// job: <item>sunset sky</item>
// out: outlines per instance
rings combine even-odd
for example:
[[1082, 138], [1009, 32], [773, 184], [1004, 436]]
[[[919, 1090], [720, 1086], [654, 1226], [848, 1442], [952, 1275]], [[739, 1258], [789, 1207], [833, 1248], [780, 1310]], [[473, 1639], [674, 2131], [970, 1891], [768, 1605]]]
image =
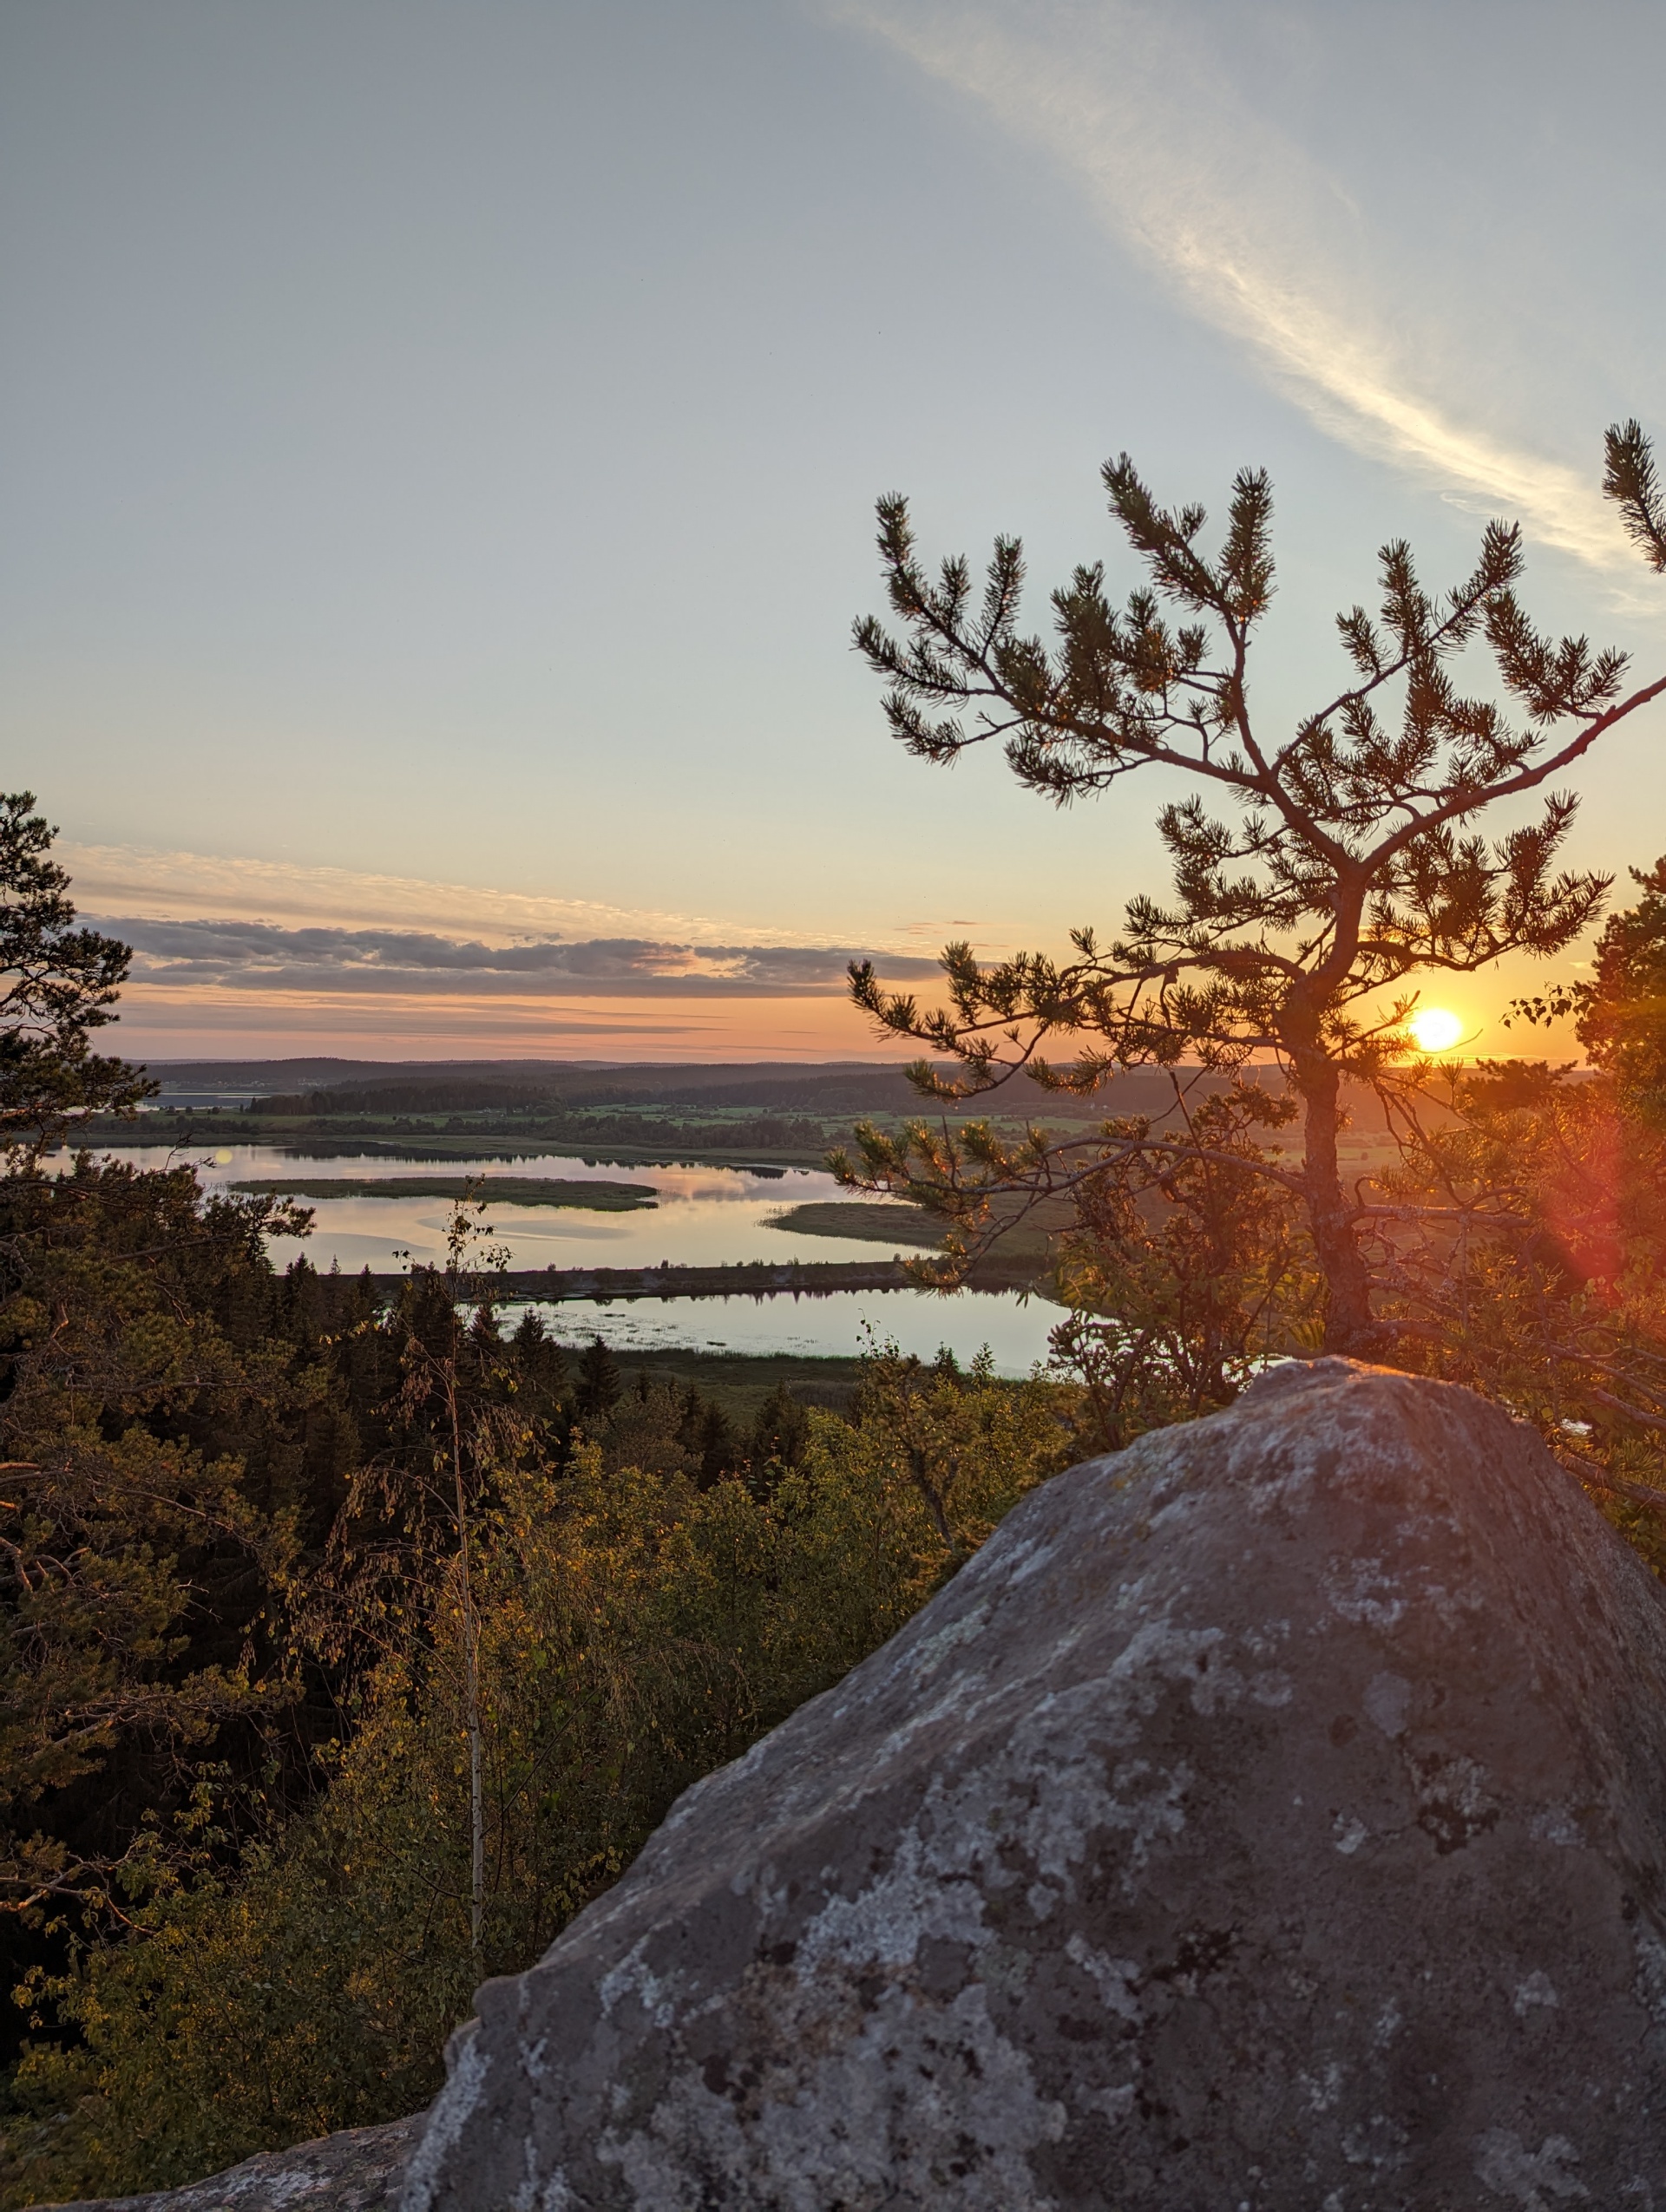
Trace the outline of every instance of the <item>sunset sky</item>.
[[[877, 604], [872, 498], [906, 489], [932, 555], [1022, 533], [1037, 587], [1102, 554], [1121, 589], [1135, 579], [1105, 519], [1098, 464], [1125, 446], [1165, 499], [1220, 505], [1234, 469], [1264, 462], [1278, 491], [1282, 592], [1258, 654], [1261, 713], [1276, 733], [1344, 680], [1330, 615], [1371, 592], [1377, 546], [1403, 533], [1440, 586], [1466, 572], [1487, 515], [1519, 516], [1531, 544], [1525, 599], [1545, 625], [1630, 647], [1643, 675], [1666, 666], [1666, 586], [1630, 553], [1597, 493], [1604, 426], [1634, 413], [1666, 439], [1666, 172], [1659, 154], [1666, 11], [1649, 0], [12, 0], [0, 18], [0, 275], [5, 366], [0, 767], [59, 823], [80, 906], [137, 948], [117, 1044], [134, 1055], [777, 1058], [874, 1052], [839, 984], [853, 952], [923, 989], [943, 939], [1060, 950], [1072, 923], [1113, 927], [1129, 893], [1163, 887], [1151, 818], [1173, 789], [1146, 775], [1067, 815], [1017, 790], [995, 756], [933, 771], [893, 746], [848, 625]], [[1654, 708], [1590, 763], [1572, 859], [1618, 871], [1666, 852], [1666, 713]], [[1517, 1049], [1495, 1017], [1526, 970], [1440, 993], [1479, 1050]]]

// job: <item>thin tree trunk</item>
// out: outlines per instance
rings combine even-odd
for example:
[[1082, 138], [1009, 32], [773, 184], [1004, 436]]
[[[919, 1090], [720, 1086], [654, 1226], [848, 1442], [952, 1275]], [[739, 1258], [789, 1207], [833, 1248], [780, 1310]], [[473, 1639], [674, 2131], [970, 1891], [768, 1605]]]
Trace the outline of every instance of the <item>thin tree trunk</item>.
[[1378, 1333], [1372, 1314], [1368, 1273], [1360, 1247], [1350, 1205], [1341, 1186], [1338, 1158], [1340, 1115], [1340, 1072], [1328, 1057], [1317, 1052], [1296, 1057], [1295, 1077], [1304, 1103], [1305, 1203], [1317, 1261], [1326, 1286], [1325, 1351], [1367, 1358], [1376, 1345]]
[[461, 1457], [460, 1426], [454, 1374], [449, 1390], [454, 1480], [459, 1543], [459, 1566], [462, 1622], [464, 1722], [469, 1753], [471, 1872], [470, 1878], [471, 1947], [479, 1949], [484, 1905], [483, 1766], [478, 1670], [478, 1637], [472, 1601], [468, 1518]]

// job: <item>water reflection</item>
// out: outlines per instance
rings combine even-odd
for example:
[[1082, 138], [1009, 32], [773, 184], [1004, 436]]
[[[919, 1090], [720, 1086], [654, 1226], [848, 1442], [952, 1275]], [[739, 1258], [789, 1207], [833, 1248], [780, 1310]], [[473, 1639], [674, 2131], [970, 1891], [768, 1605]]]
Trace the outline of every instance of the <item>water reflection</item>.
[[[613, 1165], [559, 1154], [516, 1158], [404, 1162], [383, 1154], [310, 1160], [271, 1146], [227, 1146], [211, 1153], [124, 1147], [119, 1157], [151, 1168], [194, 1160], [207, 1185], [303, 1177], [308, 1181], [480, 1176], [489, 1199], [493, 1180], [535, 1176], [652, 1185], [659, 1195], [653, 1207], [617, 1214], [492, 1204], [485, 1217], [515, 1268], [725, 1264], [750, 1260], [871, 1260], [886, 1256], [885, 1243], [784, 1232], [768, 1226], [770, 1215], [806, 1201], [849, 1198], [823, 1170]], [[902, 1293], [836, 1293], [824, 1296], [564, 1302], [541, 1309], [561, 1341], [579, 1344], [599, 1333], [622, 1348], [687, 1348], [849, 1357], [866, 1348], [865, 1329], [928, 1358], [946, 1343], [964, 1362], [987, 1344], [1002, 1374], [1022, 1374], [1046, 1353], [1047, 1332], [1061, 1317], [1056, 1306], [1009, 1293], [962, 1292], [953, 1297]], [[351, 1196], [307, 1200], [315, 1227], [308, 1240], [272, 1239], [272, 1257], [281, 1268], [302, 1253], [320, 1271], [398, 1273], [408, 1264], [443, 1260], [449, 1207], [444, 1199]]]
[[836, 1293], [823, 1296], [614, 1301], [572, 1301], [539, 1306], [551, 1333], [562, 1344], [579, 1346], [599, 1334], [617, 1349], [651, 1351], [672, 1349], [812, 1357], [856, 1357], [874, 1342], [894, 1341], [901, 1350], [929, 1360], [946, 1345], [964, 1365], [987, 1345], [1001, 1376], [1021, 1377], [1047, 1356], [1049, 1332], [1063, 1317], [1060, 1308], [1036, 1298], [1023, 1305], [1013, 1293], [961, 1292], [950, 1297], [902, 1291], [896, 1293]]
[[[406, 1162], [381, 1155], [303, 1160], [274, 1147], [226, 1147], [209, 1155], [167, 1154], [161, 1148], [134, 1148], [121, 1155], [148, 1166], [196, 1156], [204, 1181], [217, 1185], [296, 1177], [310, 1181], [480, 1177], [489, 1199], [494, 1180], [535, 1177], [635, 1184], [656, 1190], [654, 1207], [616, 1214], [493, 1203], [485, 1217], [515, 1267], [647, 1266], [661, 1263], [713, 1265], [751, 1260], [873, 1259], [885, 1255], [883, 1243], [786, 1233], [767, 1226], [768, 1216], [807, 1201], [849, 1197], [823, 1170], [622, 1166], [557, 1154], [518, 1158]], [[302, 1252], [319, 1268], [396, 1270], [407, 1252], [419, 1263], [443, 1260], [449, 1205], [444, 1199], [349, 1196], [339, 1199], [306, 1198], [314, 1213], [313, 1234], [306, 1240], [273, 1239], [272, 1258], [281, 1266]]]

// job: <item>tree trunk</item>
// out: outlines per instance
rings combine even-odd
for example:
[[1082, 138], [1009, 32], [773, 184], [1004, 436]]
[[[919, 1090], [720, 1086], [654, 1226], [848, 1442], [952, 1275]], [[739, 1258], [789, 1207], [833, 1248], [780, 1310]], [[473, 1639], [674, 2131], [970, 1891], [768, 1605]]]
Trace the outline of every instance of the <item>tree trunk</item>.
[[484, 1887], [483, 1762], [479, 1690], [479, 1639], [472, 1599], [467, 1502], [461, 1458], [460, 1417], [454, 1371], [448, 1378], [451, 1429], [452, 1456], [458, 1536], [464, 1726], [469, 1747], [470, 1782], [470, 1913], [471, 1947], [479, 1948], [483, 1915]]
[[1371, 1309], [1369, 1279], [1339, 1172], [1340, 1073], [1329, 1057], [1317, 1052], [1296, 1056], [1293, 1072], [1304, 1103], [1305, 1203], [1317, 1261], [1326, 1286], [1324, 1348], [1328, 1352], [1368, 1357], [1378, 1339]]
[[477, 1950], [480, 1947], [484, 1901], [484, 1849], [482, 1744], [479, 1701], [477, 1639], [471, 1606], [465, 1605], [464, 1632], [468, 1645], [465, 1663], [465, 1687], [470, 1768], [471, 1859], [470, 1920], [471, 1947]]

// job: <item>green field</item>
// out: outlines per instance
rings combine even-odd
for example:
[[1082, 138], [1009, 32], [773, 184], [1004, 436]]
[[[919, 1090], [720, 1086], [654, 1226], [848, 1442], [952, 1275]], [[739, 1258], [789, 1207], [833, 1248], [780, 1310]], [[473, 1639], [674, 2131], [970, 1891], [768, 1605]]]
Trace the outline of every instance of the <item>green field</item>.
[[[816, 1109], [773, 1114], [758, 1106], [653, 1105], [569, 1109], [554, 1108], [417, 1112], [275, 1112], [258, 1099], [250, 1109], [167, 1105], [129, 1120], [96, 1116], [77, 1133], [77, 1141], [113, 1148], [163, 1145], [186, 1154], [196, 1147], [273, 1144], [300, 1158], [374, 1157], [435, 1163], [486, 1156], [508, 1161], [553, 1154], [580, 1157], [587, 1162], [638, 1166], [714, 1165], [744, 1173], [824, 1166], [828, 1150], [852, 1142], [850, 1113]], [[894, 1107], [876, 1103], [869, 1116], [885, 1133], [895, 1135], [903, 1119]], [[1026, 1119], [997, 1112], [989, 1117], [1003, 1134], [1021, 1136]], [[1070, 1109], [1049, 1101], [1049, 1118], [1072, 1119]]]
[[[614, 1345], [613, 1355], [628, 1386], [633, 1387], [641, 1374], [653, 1382], [685, 1389], [691, 1384], [739, 1425], [748, 1425], [777, 1387], [784, 1384], [799, 1403], [843, 1412], [850, 1404], [862, 1366], [856, 1358], [751, 1355], [672, 1348], [653, 1351], [626, 1350]], [[569, 1363], [577, 1359], [577, 1352], [568, 1351]]]
[[659, 1194], [651, 1186], [594, 1181], [529, 1177], [498, 1176], [481, 1180], [454, 1176], [414, 1175], [383, 1178], [279, 1177], [239, 1181], [228, 1186], [238, 1193], [283, 1195], [320, 1200], [352, 1197], [461, 1200], [482, 1196], [490, 1206], [549, 1207], [605, 1212], [622, 1212], [653, 1208]]
[[905, 1204], [877, 1205], [849, 1201], [812, 1201], [793, 1206], [767, 1218], [766, 1227], [813, 1235], [844, 1238], [882, 1244], [893, 1247], [904, 1246], [935, 1249], [941, 1247], [947, 1225], [921, 1207]]

